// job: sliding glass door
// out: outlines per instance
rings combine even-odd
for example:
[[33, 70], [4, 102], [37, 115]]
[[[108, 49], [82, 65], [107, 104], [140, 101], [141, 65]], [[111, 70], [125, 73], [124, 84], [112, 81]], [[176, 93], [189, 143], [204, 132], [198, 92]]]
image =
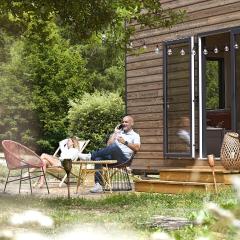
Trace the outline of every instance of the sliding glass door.
[[194, 149], [194, 116], [193, 117], [194, 109], [194, 86], [194, 61], [193, 44], [194, 46], [193, 38], [185, 39], [166, 43], [164, 57], [165, 61], [164, 72], [165, 76], [164, 77], [164, 128], [165, 132], [164, 137], [164, 150], [166, 158], [169, 156], [174, 157], [185, 156], [194, 157], [195, 150]]

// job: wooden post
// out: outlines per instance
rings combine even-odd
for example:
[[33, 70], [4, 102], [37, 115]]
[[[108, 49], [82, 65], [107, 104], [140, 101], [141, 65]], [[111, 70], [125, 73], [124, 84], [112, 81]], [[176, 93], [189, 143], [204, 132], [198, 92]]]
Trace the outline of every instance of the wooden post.
[[214, 182], [215, 192], [218, 193], [216, 181], [215, 174], [215, 164], [214, 155], [212, 154], [207, 156], [208, 157], [208, 161], [210, 168], [211, 168]]

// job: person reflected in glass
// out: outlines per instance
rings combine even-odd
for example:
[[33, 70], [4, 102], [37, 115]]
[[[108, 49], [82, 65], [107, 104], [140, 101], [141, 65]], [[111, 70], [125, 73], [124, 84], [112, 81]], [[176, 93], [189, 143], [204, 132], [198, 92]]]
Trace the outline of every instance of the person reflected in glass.
[[178, 137], [182, 140], [188, 145], [186, 146], [190, 146], [190, 121], [188, 117], [181, 117], [180, 120], [180, 128], [177, 132]]

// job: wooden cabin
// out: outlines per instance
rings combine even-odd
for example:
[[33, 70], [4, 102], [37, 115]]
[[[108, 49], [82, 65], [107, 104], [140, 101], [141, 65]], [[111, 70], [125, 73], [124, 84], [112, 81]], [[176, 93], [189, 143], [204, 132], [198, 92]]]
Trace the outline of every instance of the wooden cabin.
[[[240, 0], [160, 0], [163, 8], [180, 9], [186, 10], [186, 17], [183, 22], [170, 29], [141, 29], [137, 25], [137, 32], [131, 37], [133, 49], [138, 49], [146, 45], [144, 52], [138, 55], [129, 52], [126, 57], [126, 91], [127, 113], [133, 116], [135, 120], [135, 129], [141, 134], [141, 151], [136, 155], [131, 168], [136, 172], [141, 171], [146, 173], [157, 172], [167, 168], [180, 168], [184, 169], [190, 166], [199, 165], [208, 166], [206, 159], [208, 154], [214, 153], [216, 157], [220, 157], [220, 150], [223, 137], [226, 131], [238, 131], [240, 127], [240, 6]], [[189, 132], [189, 142], [180, 135], [181, 131]], [[220, 160], [216, 164], [221, 165]]]

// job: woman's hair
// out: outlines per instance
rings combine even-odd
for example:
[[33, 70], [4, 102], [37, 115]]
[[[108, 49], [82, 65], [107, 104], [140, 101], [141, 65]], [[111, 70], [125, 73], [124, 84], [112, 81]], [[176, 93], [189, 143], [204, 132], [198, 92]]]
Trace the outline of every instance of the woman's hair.
[[77, 137], [73, 136], [72, 138], [71, 136], [72, 143], [73, 141], [74, 148], [79, 148], [79, 143]]

